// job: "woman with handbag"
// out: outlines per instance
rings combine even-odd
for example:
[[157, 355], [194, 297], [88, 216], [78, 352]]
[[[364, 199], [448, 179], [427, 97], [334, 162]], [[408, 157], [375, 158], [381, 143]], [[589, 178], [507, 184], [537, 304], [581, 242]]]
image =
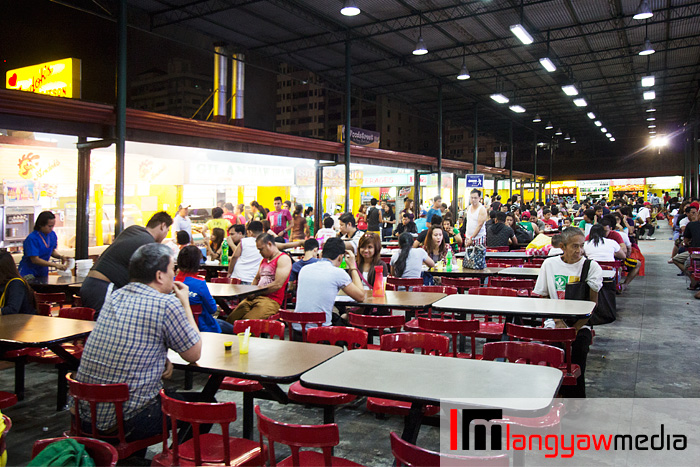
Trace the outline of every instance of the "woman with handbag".
[[0, 250], [0, 315], [21, 314], [36, 314], [33, 289], [21, 278], [12, 255], [7, 250]]
[[[583, 257], [585, 238], [583, 231], [575, 227], [571, 227], [561, 232], [561, 247], [564, 253], [560, 256], [548, 258], [542, 264], [540, 271], [533, 293], [546, 298], [562, 300], [567, 299], [589, 300], [598, 304], [598, 293], [603, 285], [603, 276], [602, 269], [596, 262]], [[563, 386], [559, 392], [565, 397], [585, 397], [585, 369], [587, 356], [592, 339], [591, 329], [586, 326], [588, 318], [571, 323], [566, 323], [561, 320], [549, 320], [545, 321], [545, 327], [565, 327], [570, 326], [577, 329], [577, 336], [572, 346], [571, 362], [580, 366], [581, 373], [576, 386]]]

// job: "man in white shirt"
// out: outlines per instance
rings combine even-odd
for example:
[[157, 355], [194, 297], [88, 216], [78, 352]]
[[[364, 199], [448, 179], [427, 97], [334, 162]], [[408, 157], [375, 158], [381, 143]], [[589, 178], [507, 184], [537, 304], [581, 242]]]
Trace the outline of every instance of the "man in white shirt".
[[[566, 286], [580, 281], [583, 268], [586, 260], [583, 256], [585, 237], [582, 230], [573, 226], [564, 230], [561, 234], [561, 247], [564, 252], [563, 255], [546, 259], [542, 265], [533, 293], [545, 297], [553, 299], [566, 299]], [[576, 386], [563, 386], [561, 392], [564, 397], [585, 397], [585, 370], [587, 355], [592, 339], [591, 330], [585, 326], [588, 319], [578, 320], [573, 326], [577, 329], [576, 339], [572, 345], [571, 362], [580, 366], [581, 373]], [[590, 290], [589, 300], [596, 304], [598, 300], [598, 294], [603, 284], [603, 275], [601, 267], [594, 261], [590, 261], [588, 274], [586, 280]], [[568, 327], [562, 320], [547, 320], [544, 327]]]
[[639, 208], [637, 213], [636, 222], [639, 227], [640, 232], [639, 239], [646, 240], [654, 240], [656, 239], [652, 236], [655, 230], [655, 229], [651, 222], [651, 213], [649, 209], [650, 203], [646, 201], [643, 206]]
[[346, 248], [348, 250], [352, 250], [356, 255], [360, 238], [365, 234], [357, 229], [355, 217], [350, 213], [345, 213], [339, 217], [339, 231], [342, 235], [341, 239], [345, 242]]
[[251, 221], [248, 227], [247, 237], [242, 239], [231, 257], [228, 270], [231, 277], [240, 279], [242, 283], [247, 285], [252, 283], [258, 271], [262, 258], [256, 244], [256, 238], [263, 232], [263, 224], [259, 221]]
[[481, 193], [478, 189], [473, 189], [470, 194], [470, 204], [465, 211], [466, 225], [465, 246], [467, 247], [473, 244], [483, 244], [486, 239], [486, 231], [485, 224], [489, 217], [486, 208], [480, 203]]

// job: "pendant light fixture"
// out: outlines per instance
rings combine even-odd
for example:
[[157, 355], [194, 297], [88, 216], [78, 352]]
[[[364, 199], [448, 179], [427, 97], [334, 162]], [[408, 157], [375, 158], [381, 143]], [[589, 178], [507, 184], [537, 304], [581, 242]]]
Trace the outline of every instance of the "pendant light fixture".
[[521, 0], [520, 17], [520, 23], [509, 26], [511, 31], [525, 46], [531, 44], [535, 41], [533, 38], [523, 26], [523, 19], [524, 13], [523, 0]]
[[415, 47], [413, 51], [413, 55], [424, 55], [428, 53], [428, 49], [426, 47], [422, 37], [422, 18], [419, 13], [419, 37]]
[[540, 123], [542, 121], [538, 112], [533, 119], [533, 123]]
[[553, 125], [552, 125], [551, 121], [549, 121], [546, 126], [545, 129], [547, 130], [551, 130], [553, 129]]
[[470, 78], [470, 75], [466, 66], [466, 45], [463, 49], [463, 61], [460, 73], [457, 77], [458, 80], [466, 80]]
[[645, 56], [653, 54], [655, 52], [654, 48], [653, 48], [648, 36], [648, 20], [645, 26], [645, 40], [643, 49], [639, 52], [640, 57], [641, 56]]
[[354, 16], [358, 15], [361, 11], [357, 4], [355, 0], [345, 0], [344, 6], [340, 11], [342, 15], [347, 16]]
[[647, 0], [641, 0], [639, 5], [634, 15], [633, 14], [633, 19], [638, 20], [643, 20], [651, 18], [653, 16], [653, 12]]

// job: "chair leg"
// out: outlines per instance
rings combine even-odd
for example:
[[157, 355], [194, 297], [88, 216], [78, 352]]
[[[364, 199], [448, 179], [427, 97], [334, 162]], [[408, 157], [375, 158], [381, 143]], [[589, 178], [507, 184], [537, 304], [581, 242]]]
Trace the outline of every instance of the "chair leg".
[[193, 372], [188, 370], [185, 370], [185, 376], [184, 389], [187, 390], [191, 390], [193, 386]]
[[57, 406], [56, 410], [59, 411], [63, 410], [67, 406], [68, 386], [66, 376], [68, 371], [66, 366], [62, 364], [56, 365], [58, 371], [57, 394]]
[[335, 407], [331, 405], [325, 405], [324, 407], [323, 405], [324, 415], [324, 424], [330, 424], [334, 423], [334, 421]]
[[15, 367], [15, 393], [19, 401], [23, 401], [25, 394], [25, 373], [26, 357], [20, 357], [13, 360]]
[[253, 440], [253, 426], [254, 412], [253, 408], [254, 404], [254, 397], [253, 393], [245, 392], [243, 395], [243, 437], [246, 439]]

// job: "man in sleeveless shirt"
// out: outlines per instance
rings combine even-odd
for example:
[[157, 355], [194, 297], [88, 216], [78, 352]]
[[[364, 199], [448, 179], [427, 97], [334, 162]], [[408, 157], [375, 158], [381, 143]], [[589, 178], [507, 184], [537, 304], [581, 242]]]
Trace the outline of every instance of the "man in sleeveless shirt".
[[291, 271], [292, 263], [290, 257], [279, 250], [274, 235], [263, 233], [256, 238], [256, 246], [262, 258], [259, 269], [252, 283], [253, 285], [268, 286], [263, 294], [243, 300], [228, 317], [227, 321], [231, 323], [240, 319], [265, 319], [277, 313], [284, 302], [287, 285]]
[[484, 225], [488, 218], [488, 214], [485, 207], [480, 203], [481, 197], [481, 192], [477, 189], [473, 189], [470, 194], [470, 204], [465, 211], [466, 223], [465, 246], [469, 246], [475, 244], [483, 244], [486, 237], [486, 230]]

